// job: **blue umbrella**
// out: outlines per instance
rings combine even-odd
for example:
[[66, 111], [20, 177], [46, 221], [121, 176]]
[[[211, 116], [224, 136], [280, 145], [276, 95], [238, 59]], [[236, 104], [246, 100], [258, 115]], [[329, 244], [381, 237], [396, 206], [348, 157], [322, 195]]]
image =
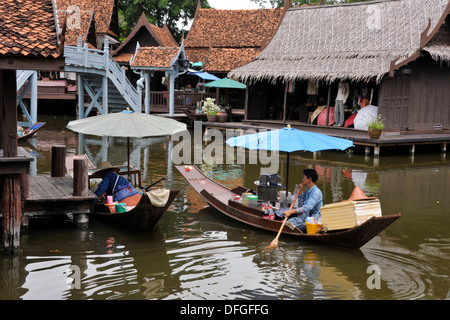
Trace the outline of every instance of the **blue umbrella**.
[[305, 131], [294, 129], [289, 126], [282, 129], [260, 132], [253, 134], [238, 136], [227, 139], [226, 143], [230, 146], [235, 147], [244, 147], [250, 150], [258, 150], [281, 151], [287, 152], [287, 163], [286, 190], [288, 190], [289, 160], [290, 153], [296, 151], [309, 151], [313, 152], [325, 150], [346, 150], [346, 149], [354, 146], [352, 140], [343, 139], [330, 136], [324, 134]]

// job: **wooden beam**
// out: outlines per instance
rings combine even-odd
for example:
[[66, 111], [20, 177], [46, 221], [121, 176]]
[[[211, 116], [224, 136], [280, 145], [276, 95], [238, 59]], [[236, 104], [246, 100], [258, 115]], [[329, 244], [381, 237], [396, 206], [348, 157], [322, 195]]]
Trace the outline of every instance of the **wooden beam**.
[[3, 157], [17, 157], [17, 101], [16, 78], [16, 70], [0, 70], [0, 148], [3, 149]]
[[48, 71], [64, 71], [65, 67], [65, 58], [52, 58], [24, 57], [20, 57], [0, 56], [0, 69], [7, 70], [25, 70]]

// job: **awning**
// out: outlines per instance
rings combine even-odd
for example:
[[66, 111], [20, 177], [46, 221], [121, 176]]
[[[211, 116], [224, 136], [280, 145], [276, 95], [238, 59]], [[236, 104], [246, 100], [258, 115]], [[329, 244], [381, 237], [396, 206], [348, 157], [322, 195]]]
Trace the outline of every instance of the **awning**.
[[188, 74], [193, 75], [195, 75], [203, 79], [204, 80], [219, 80], [221, 79], [213, 75], [206, 72], [188, 72]]

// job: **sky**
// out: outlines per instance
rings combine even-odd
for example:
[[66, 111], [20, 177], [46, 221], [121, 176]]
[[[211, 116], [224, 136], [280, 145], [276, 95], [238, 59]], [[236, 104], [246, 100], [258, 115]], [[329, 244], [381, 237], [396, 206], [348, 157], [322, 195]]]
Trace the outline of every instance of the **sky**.
[[254, 2], [249, 0], [210, 0], [208, 1], [211, 7], [217, 9], [259, 9], [258, 5]]
[[[259, 6], [254, 2], [250, 0], [208, 0], [209, 3], [212, 8], [217, 9], [259, 9]], [[191, 28], [192, 21], [189, 21], [188, 25], [183, 29], [188, 30]], [[270, 8], [270, 5], [267, 5], [266, 8]], [[180, 23], [179, 28], [183, 28]]]

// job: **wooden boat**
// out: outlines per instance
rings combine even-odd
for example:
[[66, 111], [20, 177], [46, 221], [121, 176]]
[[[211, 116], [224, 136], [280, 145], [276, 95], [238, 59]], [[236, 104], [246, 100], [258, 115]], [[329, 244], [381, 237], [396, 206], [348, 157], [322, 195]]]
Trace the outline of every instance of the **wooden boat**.
[[[263, 213], [259, 208], [247, 206], [234, 200], [237, 195], [247, 192], [247, 189], [243, 187], [238, 187], [230, 189], [209, 178], [195, 166], [189, 166], [188, 170], [183, 166], [175, 166], [191, 185], [209, 205], [227, 217], [256, 228], [276, 233], [279, 231], [282, 221], [268, 219], [263, 217]], [[349, 248], [360, 248], [374, 237], [384, 230], [392, 223], [402, 215], [400, 214], [378, 217], [373, 217], [362, 224], [354, 228], [324, 233], [310, 234], [304, 233], [300, 230], [296, 228], [292, 229], [286, 226], [283, 229], [282, 234], [292, 236], [304, 241], [308, 241], [314, 243], [331, 245]]]
[[169, 207], [179, 192], [179, 189], [171, 189], [167, 202], [163, 207], [153, 205], [146, 191], [144, 192], [138, 204], [134, 207], [122, 213], [111, 213], [109, 207], [103, 203], [96, 202], [94, 205], [93, 217], [121, 225], [147, 230], [152, 230]]
[[21, 136], [18, 135], [18, 140], [27, 140], [30, 138], [40, 129], [47, 123], [43, 122], [35, 122], [31, 127], [24, 130], [24, 134]]

